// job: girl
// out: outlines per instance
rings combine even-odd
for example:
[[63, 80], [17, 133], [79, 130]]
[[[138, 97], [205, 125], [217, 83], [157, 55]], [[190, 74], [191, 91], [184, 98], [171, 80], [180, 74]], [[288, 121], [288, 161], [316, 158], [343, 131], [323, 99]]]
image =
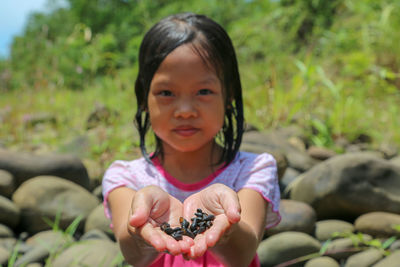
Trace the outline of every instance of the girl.
[[[258, 155], [239, 151], [243, 130], [243, 116], [241, 86], [235, 53], [230, 39], [222, 27], [207, 17], [189, 13], [184, 13], [165, 18], [152, 27], [145, 36], [140, 47], [139, 60], [139, 71], [135, 86], [138, 107], [135, 121], [140, 134], [140, 141], [143, 158], [131, 161], [115, 161], [106, 172], [103, 181], [104, 204], [106, 213], [112, 219], [113, 231], [127, 262], [136, 266], [259, 266], [256, 250], [266, 227], [272, 227], [279, 222], [279, 193], [275, 160], [268, 154]], [[197, 208], [216, 216], [213, 225], [208, 230], [192, 239], [186, 235], [178, 241], [160, 230], [160, 225], [165, 222], [178, 226], [179, 216], [190, 220]], [[155, 135], [156, 147], [153, 153], [147, 154], [144, 137], [150, 127]]]

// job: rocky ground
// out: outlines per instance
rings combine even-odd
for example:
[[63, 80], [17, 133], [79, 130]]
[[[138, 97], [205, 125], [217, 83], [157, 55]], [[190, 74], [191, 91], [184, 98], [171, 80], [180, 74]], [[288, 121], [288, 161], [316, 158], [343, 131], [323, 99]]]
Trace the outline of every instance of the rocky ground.
[[[400, 157], [395, 147], [388, 146], [373, 150], [364, 142], [351, 143], [340, 140], [344, 153], [338, 154], [327, 149], [310, 146], [296, 126], [270, 132], [249, 131], [245, 133], [242, 150], [259, 153], [268, 151], [277, 158], [282, 196], [281, 207], [282, 222], [277, 226], [267, 231], [258, 251], [262, 266], [327, 266], [363, 267], [368, 266], [383, 267], [399, 266], [400, 258]], [[125, 266], [118, 247], [109, 229], [109, 221], [104, 217], [100, 183], [102, 172], [95, 163], [71, 155], [49, 154], [35, 154], [0, 149], [0, 265], [5, 266]]]

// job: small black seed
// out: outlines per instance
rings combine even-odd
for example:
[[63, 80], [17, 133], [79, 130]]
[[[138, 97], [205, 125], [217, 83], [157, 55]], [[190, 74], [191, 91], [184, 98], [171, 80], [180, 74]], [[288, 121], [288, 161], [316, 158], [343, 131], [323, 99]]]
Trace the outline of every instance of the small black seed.
[[193, 233], [190, 229], [185, 229], [184, 233], [183, 234], [188, 236], [192, 238], [193, 240], [195, 236]]
[[191, 229], [189, 230], [193, 231], [197, 229], [197, 225], [195, 224], [191, 224], [189, 228], [187, 229]]
[[206, 227], [204, 226], [200, 226], [202, 227], [199, 227], [197, 234], [199, 234], [203, 233], [206, 229]]
[[209, 215], [201, 210], [202, 209], [197, 209], [197, 212], [193, 214], [197, 217], [191, 218], [192, 223], [190, 224], [187, 220], [182, 217], [179, 218], [179, 220], [181, 227], [171, 228], [169, 223], [165, 222], [160, 225], [160, 229], [164, 231], [164, 232], [172, 237], [176, 240], [182, 240], [184, 234], [185, 235], [190, 237], [194, 239], [196, 235], [204, 232], [213, 225], [212, 221], [215, 219], [215, 215]]
[[181, 233], [177, 233], [175, 232], [170, 235], [174, 238], [174, 239], [178, 241], [178, 240], [182, 240], [183, 238]]
[[211, 214], [212, 215], [208, 215], [203, 219], [206, 221], [211, 221], [215, 219], [215, 216]]
[[165, 229], [164, 232], [169, 235], [173, 233], [175, 231], [171, 228], [169, 227]]
[[165, 222], [161, 224], [160, 227], [160, 228], [163, 232], [165, 229], [170, 227], [170, 224], [166, 222]]
[[174, 233], [182, 230], [181, 229], [180, 227], [176, 227], [172, 229]]
[[188, 228], [190, 224], [189, 223], [187, 220], [181, 217], [183, 220], [180, 220], [181, 226], [183, 228]]

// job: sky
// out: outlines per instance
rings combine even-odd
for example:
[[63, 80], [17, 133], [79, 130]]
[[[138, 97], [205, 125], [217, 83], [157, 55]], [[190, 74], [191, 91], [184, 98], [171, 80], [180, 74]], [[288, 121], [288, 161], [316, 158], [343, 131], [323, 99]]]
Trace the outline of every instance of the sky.
[[4, 58], [9, 55], [9, 47], [11, 44], [13, 36], [20, 34], [23, 30], [28, 18], [30, 13], [36, 11], [46, 11], [46, 6], [47, 0], [0, 0], [0, 57]]

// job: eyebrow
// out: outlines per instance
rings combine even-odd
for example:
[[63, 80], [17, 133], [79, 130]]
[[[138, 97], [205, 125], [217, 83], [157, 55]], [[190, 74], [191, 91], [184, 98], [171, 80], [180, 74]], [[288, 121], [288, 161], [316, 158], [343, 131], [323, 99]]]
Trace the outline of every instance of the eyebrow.
[[[204, 79], [197, 82], [195, 83], [200, 84], [218, 84], [220, 82], [218, 78], [217, 77], [209, 76]], [[155, 85], [160, 86], [169, 86], [173, 83], [167, 79], [160, 79], [160, 80], [155, 82]]]
[[218, 78], [211, 76], [210, 76], [205, 79], [199, 82], [199, 84], [207, 84], [214, 83], [218, 83], [220, 82]]

